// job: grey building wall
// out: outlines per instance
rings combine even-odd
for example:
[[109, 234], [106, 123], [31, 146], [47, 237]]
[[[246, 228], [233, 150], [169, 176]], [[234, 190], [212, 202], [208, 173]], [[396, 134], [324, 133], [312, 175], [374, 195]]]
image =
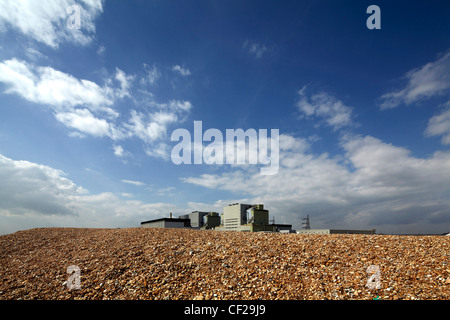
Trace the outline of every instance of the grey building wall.
[[236, 203], [228, 206], [224, 207], [223, 216], [223, 220], [222, 222], [225, 230], [239, 230], [241, 225], [247, 224], [247, 214], [246, 210], [252, 207], [252, 205]]
[[191, 222], [191, 227], [195, 228], [199, 228], [203, 226], [204, 225], [204, 221], [203, 218], [209, 213], [207, 212], [194, 211], [188, 215]]
[[165, 218], [161, 218], [161, 219], [152, 220], [143, 222], [141, 222], [141, 227], [150, 228], [182, 228], [189, 227], [189, 219], [166, 218]]

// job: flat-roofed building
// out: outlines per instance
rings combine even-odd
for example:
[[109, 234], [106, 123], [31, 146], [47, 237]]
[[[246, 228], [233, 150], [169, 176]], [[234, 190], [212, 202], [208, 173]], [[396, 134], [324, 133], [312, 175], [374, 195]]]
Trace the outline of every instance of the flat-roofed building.
[[141, 227], [150, 228], [190, 228], [190, 219], [172, 218], [159, 218], [161, 219], [157, 219], [141, 222]]
[[200, 229], [210, 229], [215, 227], [216, 226], [220, 225], [220, 217], [218, 213], [216, 212], [208, 212], [194, 211], [189, 214], [186, 214], [179, 217], [180, 218], [186, 219], [190, 219], [190, 222], [191, 228]]
[[224, 207], [222, 218], [222, 225], [214, 228], [215, 230], [222, 231], [237, 231], [260, 232], [278, 232], [282, 230], [286, 232], [292, 228], [292, 225], [282, 224], [269, 224], [269, 211], [265, 209], [262, 204], [255, 204], [257, 205], [236, 203]]

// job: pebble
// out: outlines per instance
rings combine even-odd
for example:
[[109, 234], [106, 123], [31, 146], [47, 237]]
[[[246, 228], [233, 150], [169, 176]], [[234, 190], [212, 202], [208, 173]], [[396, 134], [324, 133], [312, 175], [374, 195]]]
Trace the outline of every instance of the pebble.
[[[151, 229], [137, 228], [115, 229], [63, 228], [38, 228], [0, 236], [0, 300], [9, 299], [128, 299], [193, 299], [198, 300], [225, 299], [305, 299], [309, 300], [326, 299], [340, 300], [345, 299], [372, 300], [377, 297], [388, 300], [430, 299], [437, 300], [446, 300], [450, 299], [449, 237], [430, 236], [346, 235], [313, 235], [206, 231], [183, 229]], [[75, 274], [67, 274], [67, 268], [72, 265], [78, 266], [80, 271], [80, 286], [76, 289], [69, 289], [67, 284]], [[379, 276], [379, 288], [375, 288], [373, 280], [368, 286], [369, 278]], [[379, 270], [379, 274], [367, 273], [371, 270]]]

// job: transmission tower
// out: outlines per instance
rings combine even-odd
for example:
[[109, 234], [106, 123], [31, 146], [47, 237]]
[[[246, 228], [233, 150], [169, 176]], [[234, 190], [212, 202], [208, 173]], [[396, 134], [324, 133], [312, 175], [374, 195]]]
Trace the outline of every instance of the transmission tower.
[[306, 218], [303, 218], [301, 219], [305, 221], [301, 223], [303, 224], [302, 225], [303, 229], [309, 230], [310, 228], [310, 226], [309, 213]]

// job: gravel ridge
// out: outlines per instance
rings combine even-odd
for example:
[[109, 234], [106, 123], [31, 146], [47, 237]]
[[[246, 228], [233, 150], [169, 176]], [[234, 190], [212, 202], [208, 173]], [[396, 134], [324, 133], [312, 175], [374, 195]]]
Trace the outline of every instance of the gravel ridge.
[[[187, 229], [161, 229], [139, 228], [109, 229], [81, 228], [37, 228], [0, 236], [0, 300], [35, 299], [57, 300], [76, 299], [163, 299], [167, 300], [212, 299], [228, 300], [257, 299], [311, 300], [324, 299], [339, 300], [343, 299], [424, 300], [448, 300], [450, 296], [450, 237], [438, 236], [346, 235], [314, 235], [206, 231]], [[79, 271], [67, 272], [70, 265]], [[74, 281], [79, 274], [79, 282]]]

